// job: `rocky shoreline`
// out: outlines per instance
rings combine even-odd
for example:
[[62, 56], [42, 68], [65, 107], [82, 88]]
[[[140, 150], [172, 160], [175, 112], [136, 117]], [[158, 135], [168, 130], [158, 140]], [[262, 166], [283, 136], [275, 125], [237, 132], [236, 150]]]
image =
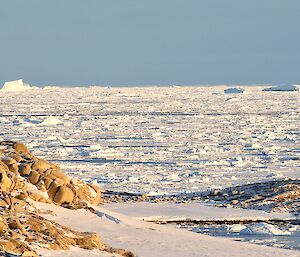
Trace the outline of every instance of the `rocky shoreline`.
[[131, 202], [143, 202], [143, 201], [155, 203], [164, 202], [184, 203], [197, 202], [206, 202], [214, 205], [217, 207], [232, 207], [263, 210], [268, 212], [277, 211], [285, 211], [297, 216], [300, 214], [300, 179], [281, 179], [279, 180], [275, 180], [263, 182], [253, 183], [221, 189], [214, 189], [202, 192], [185, 193], [170, 195], [163, 195], [153, 196], [123, 192], [118, 192], [107, 190], [102, 192], [103, 202], [106, 203]]
[[0, 146], [0, 209], [1, 213], [0, 228], [0, 255], [5, 256], [38, 256], [36, 248], [42, 248], [56, 250], [66, 250], [73, 246], [85, 249], [96, 249], [125, 256], [134, 256], [132, 252], [122, 249], [114, 248], [102, 242], [98, 234], [89, 232], [79, 232], [55, 222], [42, 217], [43, 213], [33, 205], [35, 201], [62, 206], [71, 209], [84, 209], [90, 212], [94, 212], [93, 205], [121, 202], [151, 202], [155, 203], [164, 202], [184, 203], [195, 202], [207, 202], [218, 207], [234, 207], [252, 209], [261, 209], [268, 212], [277, 211], [288, 211], [296, 217], [296, 222], [299, 214], [300, 205], [299, 201], [300, 191], [300, 180], [286, 179], [249, 184], [222, 189], [216, 189], [202, 192], [178, 194], [174, 195], [153, 196], [123, 192], [116, 192], [107, 190], [102, 192], [96, 185], [84, 183], [80, 180], [72, 179], [63, 172], [59, 166], [33, 155], [26, 146], [21, 143], [12, 141], [1, 141]]
[[26, 146], [21, 143], [10, 141], [1, 141], [0, 146], [0, 209], [1, 213], [0, 226], [0, 252], [1, 256], [38, 256], [36, 249], [41, 248], [56, 250], [68, 250], [71, 246], [75, 246], [85, 249], [96, 249], [125, 256], [135, 256], [130, 252], [122, 249], [114, 248], [105, 244], [96, 233], [84, 232], [80, 232], [46, 219], [42, 217], [40, 211], [34, 207], [34, 201], [54, 204], [73, 209], [85, 209], [89, 211], [93, 211], [92, 205], [98, 205], [101, 201], [101, 196], [100, 189], [94, 185], [90, 185], [78, 180], [74, 180], [70, 178], [56, 165], [33, 155]]

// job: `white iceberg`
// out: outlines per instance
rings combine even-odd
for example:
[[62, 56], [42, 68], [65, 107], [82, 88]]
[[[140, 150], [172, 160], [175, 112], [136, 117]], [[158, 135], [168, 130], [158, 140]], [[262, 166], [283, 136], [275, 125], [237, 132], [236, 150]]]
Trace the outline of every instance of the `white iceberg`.
[[299, 85], [278, 85], [280, 86], [275, 86], [267, 88], [265, 88], [261, 91], [299, 91]]
[[244, 91], [244, 89], [242, 88], [228, 88], [224, 90], [224, 93], [227, 94], [237, 94], [245, 92]]
[[35, 89], [38, 87], [33, 87], [26, 83], [24, 83], [22, 79], [20, 79], [18, 80], [6, 82], [5, 83], [2, 88], [1, 91], [6, 92], [16, 92], [23, 91], [31, 89]]
[[55, 125], [64, 123], [58, 118], [53, 116], [52, 116], [48, 117], [40, 124], [45, 125]]

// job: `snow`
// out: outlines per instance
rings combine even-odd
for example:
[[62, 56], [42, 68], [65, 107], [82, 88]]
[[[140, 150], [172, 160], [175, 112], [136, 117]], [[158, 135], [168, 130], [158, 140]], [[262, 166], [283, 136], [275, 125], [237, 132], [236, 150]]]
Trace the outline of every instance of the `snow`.
[[263, 91], [299, 91], [299, 86], [297, 85], [278, 85], [280, 86], [275, 86], [267, 88], [264, 88]]
[[[119, 213], [108, 210], [104, 207], [95, 207], [96, 213], [94, 214], [84, 210], [71, 210], [52, 205], [40, 203], [36, 203], [37, 207], [43, 209], [52, 210], [55, 214], [42, 214], [47, 218], [81, 231], [93, 231], [99, 233], [104, 242], [114, 247], [124, 248], [133, 252], [138, 256], [143, 257], [164, 257], [168, 256], [177, 257], [203, 256], [210, 257], [220, 256], [225, 257], [240, 257], [241, 255], [247, 257], [267, 256], [278, 257], [293, 257], [300, 256], [299, 252], [268, 247], [233, 241], [229, 239], [212, 237], [195, 233], [185, 230], [168, 226], [159, 225], [134, 219]], [[77, 251], [73, 249], [71, 253], [67, 251], [53, 252], [48, 252], [46, 256], [68, 256], [106, 256], [101, 253], [98, 255], [94, 252], [90, 252], [86, 250], [84, 255], [84, 250]], [[39, 253], [44, 253], [42, 249]]]
[[245, 92], [244, 91], [244, 89], [242, 88], [228, 88], [224, 90], [224, 93], [227, 94], [237, 94]]
[[24, 83], [22, 79], [20, 79], [18, 80], [6, 82], [5, 83], [2, 88], [1, 91], [4, 92], [15, 92], [28, 90], [32, 89], [36, 89], [38, 87], [33, 87], [26, 83]]
[[117, 203], [105, 205], [106, 209], [131, 217], [148, 221], [182, 221], [186, 220], [190, 221], [221, 220], [258, 220], [281, 219], [292, 219], [291, 215], [287, 213], [269, 213], [259, 210], [250, 210], [234, 208], [219, 208], [207, 205], [204, 205], [196, 202], [180, 204], [172, 203], [155, 203], [140, 202], [136, 203]]

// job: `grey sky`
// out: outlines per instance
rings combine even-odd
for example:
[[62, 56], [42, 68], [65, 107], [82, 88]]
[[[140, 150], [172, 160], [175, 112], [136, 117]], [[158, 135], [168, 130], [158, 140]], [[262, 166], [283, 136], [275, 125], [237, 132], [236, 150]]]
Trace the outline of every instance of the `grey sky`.
[[223, 84], [288, 83], [300, 82], [300, 0], [150, 0], [88, 0], [84, 1], [70, 0], [53, 0], [49, 1], [31, 0], [2, 0], [0, 6], [0, 82], [21, 78], [32, 84], [41, 85], [89, 85], [93, 84], [112, 85], [156, 85], [179, 84]]

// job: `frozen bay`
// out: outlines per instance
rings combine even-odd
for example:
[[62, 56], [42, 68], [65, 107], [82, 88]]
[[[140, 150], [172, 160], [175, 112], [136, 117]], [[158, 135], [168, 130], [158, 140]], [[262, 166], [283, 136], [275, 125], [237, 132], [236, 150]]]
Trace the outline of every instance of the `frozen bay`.
[[87, 88], [60, 88], [34, 89], [21, 92], [0, 92], [0, 114], [1, 138], [22, 141], [32, 149], [35, 154], [59, 164], [72, 176], [97, 183], [110, 190], [156, 194], [200, 191], [210, 188], [216, 188], [287, 177], [300, 178], [300, 117], [299, 92], [262, 92], [262, 87], [246, 87], [244, 94], [223, 94], [224, 87], [167, 87], [121, 88], [91, 87]]

